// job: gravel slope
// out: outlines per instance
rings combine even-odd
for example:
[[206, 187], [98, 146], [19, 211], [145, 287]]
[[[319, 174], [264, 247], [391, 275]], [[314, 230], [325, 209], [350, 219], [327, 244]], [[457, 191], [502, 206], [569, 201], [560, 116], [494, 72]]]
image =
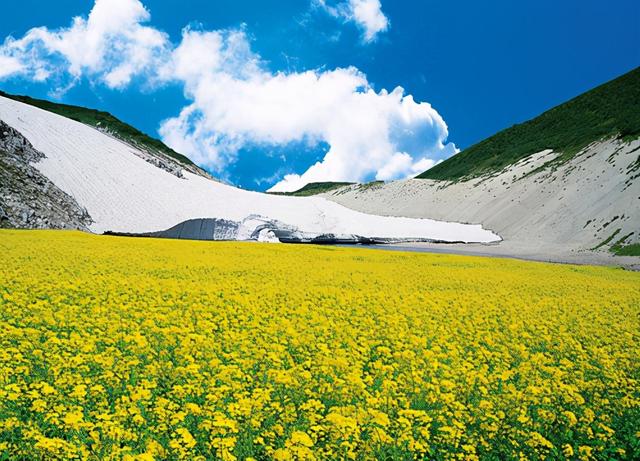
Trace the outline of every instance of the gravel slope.
[[498, 244], [454, 246], [430, 245], [409, 245], [404, 248], [424, 250], [432, 249], [468, 253], [512, 256], [529, 259], [583, 263], [635, 265], [640, 264], [640, 258], [614, 258], [608, 251], [608, 244], [597, 251], [590, 251], [620, 229], [611, 243], [631, 233], [626, 243], [640, 242], [640, 181], [633, 176], [640, 174], [640, 139], [626, 144], [615, 139], [591, 144], [570, 161], [556, 168], [538, 168], [559, 155], [548, 150], [536, 154], [494, 176], [453, 183], [422, 179], [399, 181], [371, 187], [349, 186], [322, 195], [327, 198], [355, 210], [389, 216], [424, 217], [434, 219], [478, 224], [499, 234], [504, 240]]

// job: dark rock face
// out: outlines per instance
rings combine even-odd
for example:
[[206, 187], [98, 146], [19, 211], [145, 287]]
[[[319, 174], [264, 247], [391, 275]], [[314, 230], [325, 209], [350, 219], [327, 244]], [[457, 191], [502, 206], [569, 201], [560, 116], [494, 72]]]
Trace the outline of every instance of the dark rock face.
[[61, 190], [32, 165], [46, 156], [32, 147], [30, 142], [16, 130], [0, 120], [0, 228], [49, 229], [72, 229], [87, 230], [92, 221], [88, 213], [70, 196]]

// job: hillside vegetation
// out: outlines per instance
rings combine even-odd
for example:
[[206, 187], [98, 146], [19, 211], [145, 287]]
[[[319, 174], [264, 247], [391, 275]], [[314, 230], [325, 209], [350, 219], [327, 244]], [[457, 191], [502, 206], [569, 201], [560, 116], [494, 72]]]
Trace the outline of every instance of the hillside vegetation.
[[564, 153], [558, 161], [566, 161], [590, 143], [603, 138], [614, 137], [637, 138], [640, 134], [640, 67], [624, 75], [600, 86], [550, 110], [533, 119], [504, 130], [470, 147], [416, 177], [439, 180], [456, 180], [477, 177], [484, 174], [496, 172], [532, 154], [548, 149]]
[[350, 182], [315, 182], [307, 184], [303, 187], [295, 191], [291, 192], [269, 192], [275, 195], [298, 196], [310, 196], [319, 194], [333, 190], [345, 186], [354, 184]]
[[8, 98], [46, 110], [76, 121], [104, 130], [123, 141], [127, 142], [154, 152], [158, 152], [166, 155], [186, 166], [197, 168], [195, 164], [187, 157], [173, 150], [157, 139], [149, 136], [132, 126], [121, 121], [108, 112], [100, 111], [79, 106], [56, 103], [50, 101], [32, 98], [28, 96], [14, 95], [0, 91], [0, 96]]

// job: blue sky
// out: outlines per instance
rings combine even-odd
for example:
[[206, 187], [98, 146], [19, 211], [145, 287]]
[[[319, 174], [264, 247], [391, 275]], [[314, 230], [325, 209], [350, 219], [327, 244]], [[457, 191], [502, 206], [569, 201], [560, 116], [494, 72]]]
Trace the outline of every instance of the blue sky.
[[[403, 178], [454, 153], [454, 146], [464, 148], [508, 126], [526, 120], [551, 107], [640, 65], [640, 4], [636, 1], [552, 1], [520, 2], [349, 0], [208, 1], [106, 0], [110, 32], [122, 28], [124, 39], [106, 45], [113, 51], [97, 62], [70, 47], [79, 47], [89, 39], [59, 40], [76, 15], [86, 19], [95, 2], [64, 0], [53, 2], [25, 0], [4, 4], [0, 24], [0, 41], [10, 36], [19, 41], [0, 47], [0, 88], [8, 92], [32, 95], [106, 110], [146, 132], [163, 139], [229, 181], [245, 188], [264, 190], [278, 183], [291, 189], [309, 180], [365, 180]], [[142, 43], [152, 51], [141, 61], [130, 49], [141, 49], [140, 42], [128, 42], [141, 25], [146, 29]], [[378, 3], [377, 17], [357, 13], [354, 4]], [[141, 66], [114, 83], [112, 70], [131, 69], [131, 58]], [[46, 37], [25, 36], [32, 27], [46, 26]], [[213, 55], [216, 61], [205, 69], [197, 66]], [[126, 59], [115, 55], [121, 46], [130, 53]], [[18, 61], [22, 70], [9, 73], [9, 66]], [[230, 83], [214, 91], [217, 81]], [[52, 42], [65, 44], [51, 52]], [[386, 23], [363, 23], [383, 18]], [[400, 85], [405, 93], [391, 93]], [[175, 64], [180, 49], [184, 59]]]

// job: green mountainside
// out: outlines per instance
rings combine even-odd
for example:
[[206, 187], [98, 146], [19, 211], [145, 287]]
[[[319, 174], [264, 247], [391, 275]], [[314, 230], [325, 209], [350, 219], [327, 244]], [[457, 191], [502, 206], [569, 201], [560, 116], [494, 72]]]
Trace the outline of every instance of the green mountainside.
[[201, 171], [190, 159], [183, 155], [174, 151], [159, 140], [149, 136], [134, 127], [123, 122], [107, 112], [71, 105], [57, 103], [45, 100], [37, 99], [27, 96], [13, 95], [0, 91], [1, 96], [34, 106], [42, 109], [106, 131], [123, 141], [143, 148], [152, 152], [158, 152], [172, 158], [189, 169], [197, 169]]
[[570, 100], [526, 122], [512, 126], [468, 148], [417, 176], [419, 178], [456, 181], [465, 178], [471, 178], [500, 171], [504, 168], [528, 156], [546, 149], [552, 149], [563, 154], [558, 161], [567, 161], [589, 144], [600, 139], [618, 136], [624, 138], [635, 138], [640, 136], [640, 66], [630, 72]]
[[300, 189], [292, 192], [270, 192], [268, 193], [276, 195], [297, 196], [310, 196], [320, 194], [326, 192], [345, 186], [350, 185], [355, 183], [345, 182], [316, 182], [307, 184]]

